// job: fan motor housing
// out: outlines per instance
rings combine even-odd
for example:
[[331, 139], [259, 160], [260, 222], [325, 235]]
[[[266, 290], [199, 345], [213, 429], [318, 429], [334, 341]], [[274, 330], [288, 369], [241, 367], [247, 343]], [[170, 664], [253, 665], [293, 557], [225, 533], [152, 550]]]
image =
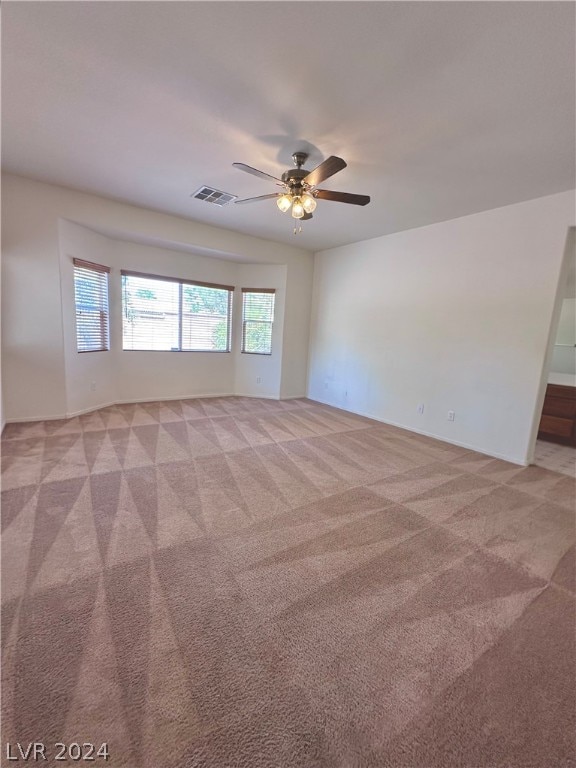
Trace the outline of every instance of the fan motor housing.
[[283, 182], [288, 183], [293, 182], [298, 183], [308, 175], [309, 171], [302, 169], [293, 169], [286, 171], [282, 174], [281, 178]]
[[309, 174], [309, 171], [303, 169], [302, 166], [308, 157], [308, 154], [303, 152], [295, 152], [292, 156], [296, 168], [284, 172], [281, 177], [282, 181], [286, 184], [289, 185], [292, 191], [297, 194], [305, 190], [305, 185], [302, 184], [302, 180]]

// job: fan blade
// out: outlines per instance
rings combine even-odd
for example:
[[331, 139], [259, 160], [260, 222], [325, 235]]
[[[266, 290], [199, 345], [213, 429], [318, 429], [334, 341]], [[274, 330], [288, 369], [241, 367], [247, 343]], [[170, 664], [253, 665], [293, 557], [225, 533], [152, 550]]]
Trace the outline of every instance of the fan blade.
[[370, 201], [370, 196], [338, 192], [330, 190], [315, 189], [314, 193], [314, 197], [321, 199], [346, 203], [350, 204], [363, 206], [368, 204]]
[[269, 194], [250, 198], [238, 200], [235, 201], [235, 204], [240, 204], [249, 203], [257, 201], [275, 198], [281, 196], [281, 193], [272, 193], [274, 194]]
[[247, 165], [242, 163], [233, 163], [234, 167], [253, 175], [263, 178], [272, 180], [283, 185], [283, 182], [278, 178]]
[[346, 162], [341, 158], [334, 156], [330, 156], [307, 175], [303, 180], [305, 182], [311, 186], [315, 186], [346, 167]]
[[305, 213], [303, 217], [299, 220], [304, 221], [309, 220], [314, 217], [312, 213]]

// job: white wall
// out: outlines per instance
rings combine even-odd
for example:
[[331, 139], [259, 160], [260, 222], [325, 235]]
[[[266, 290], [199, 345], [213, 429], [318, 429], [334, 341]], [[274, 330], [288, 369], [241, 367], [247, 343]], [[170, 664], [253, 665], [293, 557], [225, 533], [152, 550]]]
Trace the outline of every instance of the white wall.
[[567, 298], [563, 300], [556, 339], [552, 355], [552, 359], [550, 367], [550, 373], [552, 377], [555, 373], [566, 374], [573, 376], [576, 374], [576, 299], [572, 298]]
[[4, 428], [6, 423], [6, 419], [4, 403], [2, 383], [1, 366], [1, 361], [0, 364], [0, 435]]
[[576, 342], [576, 298], [565, 298], [563, 301], [556, 339], [558, 344], [564, 344], [573, 346]]
[[118, 378], [118, 392], [120, 401], [147, 400], [221, 394], [232, 394], [234, 390], [234, 363], [232, 354], [201, 352], [140, 352], [122, 351], [121, 338], [122, 325], [120, 287], [120, 269], [125, 269], [230, 285], [237, 285], [236, 264], [224, 260], [126, 242], [114, 241], [115, 289], [117, 293], [113, 301], [114, 312], [111, 316], [111, 322], [117, 331], [113, 349], [115, 353]]
[[235, 355], [235, 393], [241, 395], [257, 395], [264, 397], [279, 398], [281, 394], [282, 374], [282, 355], [283, 349], [286, 285], [287, 268], [281, 265], [240, 265], [237, 285], [241, 288], [276, 288], [274, 322], [272, 332], [272, 355], [246, 354], [241, 352], [241, 329], [242, 295], [235, 296], [235, 326], [238, 330], [234, 345]]
[[[312, 280], [312, 256], [300, 250], [62, 188], [8, 175], [3, 179], [2, 354], [4, 411], [8, 420], [59, 417], [109, 401], [234, 392], [274, 397], [303, 396], [305, 387]], [[316, 257], [309, 386], [309, 397], [522, 463], [526, 460], [546, 376], [543, 365], [553, 317], [567, 228], [574, 223], [574, 194], [565, 193], [319, 253]], [[236, 338], [233, 354], [208, 356], [203, 353], [174, 354], [165, 370], [154, 353], [120, 353], [119, 324], [113, 320], [112, 345], [108, 368], [101, 354], [77, 355], [73, 338], [71, 260], [74, 255], [120, 267], [213, 280], [241, 286], [277, 288], [277, 322], [274, 332], [274, 354], [269, 357], [240, 355]], [[174, 248], [128, 243], [109, 233], [174, 244]], [[174, 250], [183, 246], [230, 256], [227, 260]], [[112, 313], [120, 311], [119, 284], [112, 282]], [[447, 410], [455, 410], [455, 422], [446, 421]], [[236, 321], [240, 307], [240, 293], [235, 298]], [[419, 403], [426, 405], [422, 416], [415, 412]], [[110, 259], [98, 258], [104, 248]]]
[[570, 232], [567, 245], [565, 287], [563, 293], [564, 298], [561, 306], [557, 332], [551, 358], [549, 381], [555, 383], [574, 384], [576, 373], [576, 232], [574, 228]]
[[4, 406], [7, 420], [35, 416], [48, 418], [61, 416], [66, 413], [67, 407], [61, 309], [58, 225], [57, 207], [42, 205], [46, 197], [31, 183], [22, 183], [18, 179], [14, 185], [9, 180], [2, 183], [2, 367]]
[[[112, 267], [111, 261], [112, 243], [109, 239], [71, 222], [59, 220], [61, 290], [62, 304], [62, 326], [65, 372], [66, 396], [66, 410], [68, 414], [74, 414], [101, 406], [116, 402], [118, 398], [117, 385], [112, 354], [108, 352], [78, 353], [76, 339], [74, 283], [73, 272], [73, 258], [78, 258]], [[113, 344], [116, 340], [116, 325], [111, 323], [110, 335]], [[110, 285], [111, 312], [114, 305], [113, 298], [113, 278], [111, 274]]]
[[[322, 252], [316, 255], [309, 369], [309, 397], [522, 464], [526, 462], [531, 448], [531, 436], [546, 379], [544, 367], [568, 228], [574, 224], [574, 193], [564, 193]], [[455, 421], [447, 421], [448, 410], [455, 411]], [[416, 413], [420, 403], [424, 403], [424, 414]]]
[[[119, 357], [115, 383], [103, 370], [98, 374], [98, 353], [79, 355], [73, 351], [71, 257], [83, 253], [82, 258], [109, 263], [97, 257], [103, 247], [108, 249], [111, 266], [225, 282], [240, 286], [244, 269], [257, 269], [257, 265], [282, 265], [285, 277], [277, 275], [284, 313], [279, 340], [290, 337], [291, 343], [281, 345], [280, 356], [268, 361], [260, 375], [271, 396], [295, 397], [306, 394], [307, 355], [313, 262], [310, 252], [87, 194], [10, 175], [3, 176], [2, 338], [4, 401], [8, 421], [59, 417], [103, 403], [111, 396], [119, 400], [188, 396], [196, 394], [229, 394], [236, 384], [235, 355], [211, 355], [203, 353], [174, 353], [168, 366], [160, 366], [155, 353], [124, 353]], [[256, 385], [250, 369], [238, 377], [253, 388], [244, 394], [265, 395], [264, 387]], [[124, 242], [116, 236], [103, 237], [101, 233], [119, 233], [122, 238], [174, 245], [170, 248]], [[119, 352], [118, 324], [113, 318], [112, 347]], [[113, 313], [119, 308], [119, 287], [112, 283]], [[212, 259], [197, 252], [229, 257]], [[234, 273], [236, 280], [219, 278]], [[88, 387], [95, 380], [96, 393]], [[185, 247], [198, 253], [183, 252]]]
[[[229, 261], [118, 240], [103, 236], [75, 223], [60, 220], [62, 310], [68, 414], [75, 414], [111, 403], [234, 393], [235, 358], [231, 354], [152, 352], [123, 352], [122, 345], [121, 269], [126, 269], [230, 285], [237, 284], [240, 265]], [[76, 349], [73, 262], [74, 257], [103, 264], [111, 268], [109, 279], [110, 321], [110, 351], [79, 354]]]
[[[5, 427], [6, 421], [6, 416], [4, 404], [4, 399], [2, 381], [2, 360], [0, 354], [0, 435]], [[1, 272], [0, 274], [0, 297], [1, 295]], [[1, 316], [1, 311], [0, 314], [0, 333], [1, 331], [1, 323], [2, 325]], [[1, 299], [0, 301], [0, 310], [1, 308]]]

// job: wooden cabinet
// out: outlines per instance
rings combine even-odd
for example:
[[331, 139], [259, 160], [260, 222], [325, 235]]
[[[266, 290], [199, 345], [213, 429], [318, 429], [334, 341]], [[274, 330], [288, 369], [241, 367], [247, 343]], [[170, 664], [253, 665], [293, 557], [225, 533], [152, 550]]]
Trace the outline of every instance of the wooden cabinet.
[[539, 427], [538, 438], [543, 440], [576, 446], [576, 387], [553, 384], [548, 384]]

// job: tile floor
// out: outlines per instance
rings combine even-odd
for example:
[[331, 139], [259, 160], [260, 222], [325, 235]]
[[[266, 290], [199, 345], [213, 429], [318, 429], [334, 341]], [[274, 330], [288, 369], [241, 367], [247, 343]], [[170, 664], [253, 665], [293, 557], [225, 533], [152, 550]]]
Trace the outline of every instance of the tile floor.
[[557, 444], [537, 439], [534, 460], [534, 465], [574, 477], [576, 477], [576, 448]]

